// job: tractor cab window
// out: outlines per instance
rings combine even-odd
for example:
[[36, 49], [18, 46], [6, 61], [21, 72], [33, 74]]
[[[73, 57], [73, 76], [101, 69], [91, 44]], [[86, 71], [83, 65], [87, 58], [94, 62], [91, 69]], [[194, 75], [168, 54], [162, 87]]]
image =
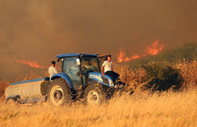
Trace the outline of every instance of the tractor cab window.
[[75, 57], [71, 57], [69, 58], [65, 58], [63, 62], [63, 72], [68, 75], [71, 80], [73, 85], [75, 89], [79, 89], [77, 88], [79, 87], [81, 83], [81, 79], [79, 75], [78, 75], [80, 71], [80, 69], [78, 65], [77, 64], [77, 58]]
[[89, 72], [100, 72], [100, 67], [99, 67], [97, 58], [93, 57], [82, 57], [81, 60], [81, 70], [82, 74], [83, 84], [87, 84], [87, 81]]
[[82, 57], [81, 60], [81, 69], [83, 73], [96, 72], [100, 72], [100, 68], [99, 67], [97, 58], [93, 57]]

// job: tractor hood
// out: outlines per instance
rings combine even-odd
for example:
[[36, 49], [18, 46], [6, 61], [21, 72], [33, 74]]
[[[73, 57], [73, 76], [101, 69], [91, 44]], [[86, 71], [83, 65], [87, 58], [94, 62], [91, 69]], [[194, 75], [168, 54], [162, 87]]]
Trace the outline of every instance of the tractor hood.
[[106, 85], [110, 87], [114, 87], [114, 84], [111, 77], [107, 75], [104, 75], [102, 78], [102, 73], [96, 72], [90, 72], [89, 75], [89, 79], [95, 80], [97, 82], [101, 84]]

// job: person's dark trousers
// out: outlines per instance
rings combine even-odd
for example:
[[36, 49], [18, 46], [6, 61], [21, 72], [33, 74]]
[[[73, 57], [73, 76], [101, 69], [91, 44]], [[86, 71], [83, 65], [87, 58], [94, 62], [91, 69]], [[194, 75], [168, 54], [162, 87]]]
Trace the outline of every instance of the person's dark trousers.
[[115, 81], [119, 76], [119, 74], [118, 74], [113, 71], [108, 71], [106, 72], [105, 73], [105, 74], [111, 77], [113, 82], [115, 82]]

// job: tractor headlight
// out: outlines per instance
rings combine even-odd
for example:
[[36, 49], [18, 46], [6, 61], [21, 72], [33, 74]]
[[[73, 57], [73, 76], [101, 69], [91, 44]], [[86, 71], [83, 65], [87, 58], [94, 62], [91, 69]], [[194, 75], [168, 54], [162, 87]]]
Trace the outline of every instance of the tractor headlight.
[[113, 81], [109, 79], [109, 84], [110, 86], [114, 86], [114, 85]]

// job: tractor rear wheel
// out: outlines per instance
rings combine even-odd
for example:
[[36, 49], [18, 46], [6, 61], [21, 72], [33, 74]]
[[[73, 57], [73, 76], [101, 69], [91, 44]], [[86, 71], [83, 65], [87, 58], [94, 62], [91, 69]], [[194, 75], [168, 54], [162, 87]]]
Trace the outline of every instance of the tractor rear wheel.
[[87, 104], [94, 105], [100, 104], [105, 100], [106, 96], [106, 95], [103, 88], [101, 88], [103, 87], [97, 84], [93, 84], [91, 85], [90, 85], [85, 89], [84, 94], [85, 103]]
[[62, 79], [56, 79], [53, 81], [52, 82], [50, 86], [49, 93], [49, 100], [53, 105], [57, 106], [65, 104], [71, 104], [71, 91], [69, 87], [67, 82]]

